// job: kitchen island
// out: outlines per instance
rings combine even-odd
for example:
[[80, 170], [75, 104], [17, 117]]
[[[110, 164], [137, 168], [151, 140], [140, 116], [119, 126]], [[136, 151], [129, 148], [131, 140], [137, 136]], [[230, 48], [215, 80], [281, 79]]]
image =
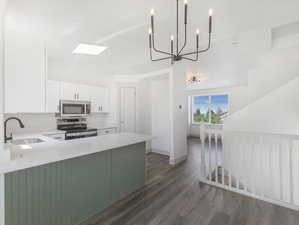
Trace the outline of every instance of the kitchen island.
[[55, 141], [29, 146], [33, 149], [25, 149], [10, 146], [13, 156], [13, 160], [7, 163], [0, 163], [0, 183], [1, 187], [0, 210], [1, 225], [74, 225], [79, 224], [94, 215], [100, 212], [115, 202], [145, 185], [145, 143], [150, 140], [151, 136], [126, 133], [121, 133], [68, 141]]

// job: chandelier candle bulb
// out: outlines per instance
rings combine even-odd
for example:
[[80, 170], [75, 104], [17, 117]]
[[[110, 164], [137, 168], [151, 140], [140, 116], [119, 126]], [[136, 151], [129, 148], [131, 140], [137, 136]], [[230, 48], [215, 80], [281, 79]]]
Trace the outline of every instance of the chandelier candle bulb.
[[188, 4], [187, 0], [184, 0], [185, 10], [185, 18], [184, 23], [187, 24], [187, 12]]
[[150, 12], [151, 15], [154, 15], [155, 13], [154, 9], [152, 8]]
[[199, 47], [199, 32], [196, 32], [196, 44], [198, 50]]
[[152, 46], [152, 31], [150, 27], [149, 32], [149, 47], [151, 50]]
[[154, 32], [154, 13], [155, 15], [154, 9], [151, 9], [151, 30], [153, 34]]
[[209, 11], [209, 33], [212, 33], [212, 19], [213, 11], [211, 8]]

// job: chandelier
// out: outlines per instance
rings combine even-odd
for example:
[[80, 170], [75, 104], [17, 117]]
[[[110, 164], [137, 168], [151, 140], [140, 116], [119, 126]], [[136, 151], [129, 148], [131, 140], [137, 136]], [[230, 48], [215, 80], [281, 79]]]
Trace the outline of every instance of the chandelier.
[[201, 82], [200, 75], [199, 73], [195, 73], [194, 75], [193, 73], [188, 76], [186, 81], [188, 85], [197, 84]]
[[[208, 44], [207, 48], [206, 48], [202, 50], [199, 49], [199, 29], [196, 30], [196, 49], [197, 50], [186, 53], [182, 53], [187, 44], [187, 18], [188, 4], [187, 0], [184, 0], [184, 29], [185, 27], [184, 43], [182, 47], [180, 49], [179, 44], [179, 39], [178, 35], [179, 31], [179, 0], [175, 0], [177, 1], [176, 8], [176, 12], [177, 16], [176, 21], [176, 52], [174, 52], [174, 37], [175, 36], [171, 35], [170, 40], [170, 52], [163, 51], [158, 49], [157, 48], [155, 44], [154, 13], [154, 9], [151, 10], [151, 25], [149, 29], [149, 37], [150, 59], [153, 61], [169, 60], [170, 58], [172, 65], [175, 61], [179, 61], [183, 59], [193, 61], [198, 61], [200, 52], [201, 53], [203, 53], [209, 50], [211, 46], [212, 21], [212, 17], [213, 11], [211, 8], [209, 11], [209, 37]], [[153, 59], [153, 51], [159, 53], [163, 54], [166, 56], [162, 58]], [[193, 58], [188, 57], [193, 55]]]

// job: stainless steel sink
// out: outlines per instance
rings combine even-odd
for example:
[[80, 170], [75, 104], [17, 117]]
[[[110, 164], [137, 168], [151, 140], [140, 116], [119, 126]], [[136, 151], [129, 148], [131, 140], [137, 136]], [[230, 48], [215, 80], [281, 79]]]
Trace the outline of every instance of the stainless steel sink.
[[25, 139], [20, 139], [12, 140], [11, 143], [15, 145], [25, 145], [40, 143], [45, 142], [45, 141], [39, 138], [29, 138]]

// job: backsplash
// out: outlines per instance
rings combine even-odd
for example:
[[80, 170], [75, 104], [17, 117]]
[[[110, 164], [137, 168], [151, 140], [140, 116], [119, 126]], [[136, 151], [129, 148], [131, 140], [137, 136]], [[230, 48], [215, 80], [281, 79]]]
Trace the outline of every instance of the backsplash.
[[[22, 113], [18, 114], [5, 114], [4, 119], [6, 119], [9, 117], [15, 116], [21, 119], [25, 126], [25, 128], [20, 128], [18, 122], [13, 120], [8, 122], [7, 125], [7, 135], [11, 134], [9, 133], [17, 134], [36, 133], [48, 131], [55, 130], [57, 129], [56, 124], [56, 119], [55, 114], [47, 113]], [[114, 122], [110, 117], [109, 114], [92, 114], [87, 117], [88, 123], [89, 126], [93, 127], [97, 127], [113, 124], [115, 124], [115, 120]]]

